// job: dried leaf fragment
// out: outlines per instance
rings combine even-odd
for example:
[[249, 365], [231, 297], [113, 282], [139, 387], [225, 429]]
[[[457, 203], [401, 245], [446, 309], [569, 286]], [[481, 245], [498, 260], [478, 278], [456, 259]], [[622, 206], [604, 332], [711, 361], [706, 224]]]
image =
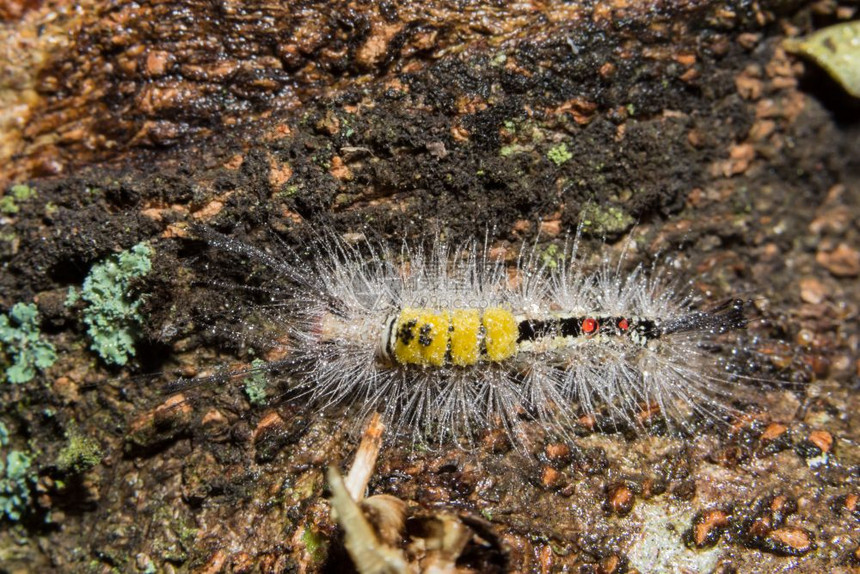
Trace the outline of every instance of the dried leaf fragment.
[[820, 66], [850, 94], [854, 97], [860, 98], [860, 21], [854, 21], [827, 27], [802, 39], [787, 39], [783, 45], [787, 51], [801, 55], [814, 61]]
[[345, 545], [358, 571], [362, 574], [406, 574], [409, 570], [405, 559], [398, 549], [389, 547], [380, 541], [358, 504], [351, 497], [340, 474], [335, 467], [328, 467], [327, 476], [331, 492], [330, 502], [337, 515], [337, 520], [344, 530], [345, 536]]

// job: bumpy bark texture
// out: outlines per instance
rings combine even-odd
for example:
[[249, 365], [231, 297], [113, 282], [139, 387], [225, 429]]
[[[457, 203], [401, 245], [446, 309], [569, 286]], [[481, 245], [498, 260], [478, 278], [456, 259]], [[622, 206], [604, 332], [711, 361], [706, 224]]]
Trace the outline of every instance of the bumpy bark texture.
[[[584, 428], [572, 442], [535, 433], [533, 453], [518, 452], [492, 431], [475, 452], [423, 452], [395, 439], [384, 448], [369, 490], [406, 500], [412, 519], [402, 541], [417, 540], [428, 520], [454, 512], [476, 533], [456, 563], [464, 571], [662, 572], [677, 564], [701, 572], [850, 572], [860, 561], [860, 413], [858, 201], [860, 197], [860, 106], [815, 67], [785, 53], [781, 41], [857, 15], [848, 3], [761, 1], [474, 3], [432, 2], [19, 2], [1, 1], [0, 180], [4, 194], [0, 240], [0, 307], [36, 301], [43, 336], [57, 347], [60, 360], [26, 384], [0, 383], [0, 416], [11, 434], [7, 448], [34, 453], [29, 508], [21, 521], [0, 524], [0, 560], [9, 571], [340, 571], [348, 562], [324, 498], [324, 467], [348, 458], [358, 442], [341, 428], [344, 415], [310, 412], [298, 398], [252, 407], [239, 379], [185, 389], [180, 399], [164, 397], [159, 387], [178, 373], [191, 377], [247, 364], [261, 352], [252, 336], [235, 333], [249, 294], [218, 287], [231, 284], [267, 285], [271, 280], [260, 267], [208, 258], [185, 224], [197, 222], [265, 248], [276, 234], [295, 246], [322, 228], [392, 241], [440, 233], [456, 239], [490, 234], [500, 246], [532, 239], [559, 240], [587, 219], [587, 247], [597, 254], [631, 232], [630, 263], [673, 255], [706, 300], [749, 296], [765, 321], [754, 321], [749, 335], [786, 343], [762, 343], [753, 359], [770, 380], [728, 425], [705, 424], [695, 433], [676, 433], [658, 424], [635, 436]], [[146, 295], [136, 357], [125, 367], [108, 367], [89, 350], [78, 304], [64, 304], [69, 287], [79, 288], [94, 264], [145, 240], [153, 248], [152, 271], [131, 287]], [[81, 435], [97, 443], [101, 457], [69, 452]], [[33, 193], [13, 194], [13, 184], [26, 184]]]

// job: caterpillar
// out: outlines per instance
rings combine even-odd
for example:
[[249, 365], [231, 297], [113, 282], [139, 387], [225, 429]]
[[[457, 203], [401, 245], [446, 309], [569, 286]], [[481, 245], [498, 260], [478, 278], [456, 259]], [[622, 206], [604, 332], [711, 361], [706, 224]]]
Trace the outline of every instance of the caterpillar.
[[692, 292], [679, 291], [665, 272], [640, 266], [629, 272], [607, 260], [593, 270], [586, 267], [579, 256], [580, 232], [566, 245], [561, 258], [550, 260], [540, 257], [536, 248], [525, 248], [511, 267], [491, 255], [487, 243], [470, 242], [453, 247], [437, 238], [428, 249], [403, 246], [399, 253], [369, 240], [355, 246], [329, 232], [315, 242], [310, 261], [291, 251], [279, 256], [204, 227], [194, 227], [194, 233], [212, 247], [264, 265], [277, 288], [258, 312], [277, 333], [283, 357], [264, 367], [286, 374], [290, 391], [321, 411], [337, 405], [355, 405], [359, 422], [371, 413], [380, 412], [386, 426], [425, 444], [452, 441], [467, 445], [484, 430], [501, 427], [516, 444], [524, 437], [523, 423], [534, 422], [552, 432], [566, 434], [588, 414], [603, 413], [614, 426], [637, 427], [643, 410], [655, 410], [670, 422], [682, 422], [692, 415], [716, 416], [728, 410], [737, 385], [729, 372], [730, 362], [714, 348], [726, 333], [746, 326], [745, 302], [736, 298], [707, 309], [696, 309]]

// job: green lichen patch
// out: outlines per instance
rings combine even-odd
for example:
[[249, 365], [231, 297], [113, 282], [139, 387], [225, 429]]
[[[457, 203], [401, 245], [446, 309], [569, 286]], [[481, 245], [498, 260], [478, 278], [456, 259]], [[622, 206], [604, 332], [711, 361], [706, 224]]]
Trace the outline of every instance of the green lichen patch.
[[32, 461], [30, 455], [21, 451], [13, 450], [5, 453], [5, 448], [8, 444], [8, 431], [4, 424], [0, 421], [0, 447], [4, 447], [4, 451], [0, 451], [0, 517], [13, 522], [19, 521], [28, 508], [31, 499], [30, 488], [35, 482], [35, 476], [31, 469]]
[[37, 370], [43, 370], [53, 365], [57, 357], [54, 346], [49, 342], [43, 339], [39, 331], [37, 307], [33, 304], [18, 303], [13, 306], [8, 315], [0, 315], [0, 354], [3, 364], [7, 365], [4, 376], [5, 380], [11, 383], [18, 384], [29, 382], [35, 375]]
[[[83, 313], [83, 321], [87, 326], [92, 350], [96, 352], [109, 364], [124, 365], [135, 352], [134, 346], [139, 334], [142, 318], [138, 312], [144, 297], [132, 293], [131, 282], [148, 274], [151, 269], [152, 250], [146, 243], [141, 243], [98, 264], [94, 265], [84, 282], [79, 296], [86, 304]], [[66, 304], [73, 304], [79, 298], [76, 290], [70, 290]]]
[[243, 379], [243, 389], [251, 405], [258, 406], [265, 405], [267, 400], [267, 390], [268, 380], [267, 375], [264, 369], [266, 362], [261, 359], [256, 359], [251, 363], [253, 370], [249, 375]]

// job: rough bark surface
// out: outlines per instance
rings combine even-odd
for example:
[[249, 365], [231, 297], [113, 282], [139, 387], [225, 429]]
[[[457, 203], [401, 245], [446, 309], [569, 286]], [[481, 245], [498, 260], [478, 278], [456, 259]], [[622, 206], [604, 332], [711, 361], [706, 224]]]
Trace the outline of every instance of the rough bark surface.
[[[559, 242], [585, 218], [592, 222], [587, 247], [597, 254], [632, 235], [631, 263], [675, 254], [708, 302], [739, 294], [751, 297], [765, 321], [756, 321], [749, 334], [771, 341], [757, 358], [773, 376], [743, 417], [689, 434], [664, 429], [636, 435], [589, 431], [568, 442], [536, 433], [532, 454], [510, 449], [492, 431], [476, 451], [424, 452], [395, 439], [384, 448], [369, 491], [406, 500], [413, 525], [448, 512], [457, 515], [477, 533], [456, 564], [464, 571], [701, 572], [852, 572], [860, 565], [860, 360], [858, 356], [860, 148], [860, 107], [823, 73], [783, 51], [781, 41], [857, 15], [850, 3], [763, 1], [473, 3], [453, 2], [22, 2], [0, 1], [0, 39], [4, 52], [0, 84], [0, 182], [8, 208], [0, 214], [0, 307], [36, 302], [43, 336], [57, 347], [58, 362], [26, 384], [0, 383], [0, 418], [11, 433], [8, 447], [34, 454], [30, 504], [21, 521], [0, 521], [0, 561], [5, 572], [337, 571], [349, 565], [323, 495], [325, 466], [347, 460], [358, 443], [342, 429], [343, 415], [312, 413], [296, 399], [253, 408], [237, 380], [186, 389], [181, 404], [164, 409], [163, 382], [249, 363], [260, 349], [237, 343], [235, 315], [212, 310], [246, 294], [199, 288], [207, 284], [266, 284], [260, 269], [208, 258], [185, 224], [199, 222], [265, 249], [276, 235], [296, 246], [323, 227], [340, 234], [363, 233], [392, 243], [439, 232], [456, 239], [491, 234], [500, 247], [535, 239]], [[143, 334], [131, 365], [109, 368], [89, 349], [79, 307], [64, 304], [69, 287], [79, 288], [94, 264], [143, 240], [153, 248], [152, 272], [131, 285], [145, 296]], [[74, 435], [94, 440], [101, 455], [95, 464], [75, 466], [60, 462]], [[15, 197], [12, 184], [26, 184], [33, 193]]]

